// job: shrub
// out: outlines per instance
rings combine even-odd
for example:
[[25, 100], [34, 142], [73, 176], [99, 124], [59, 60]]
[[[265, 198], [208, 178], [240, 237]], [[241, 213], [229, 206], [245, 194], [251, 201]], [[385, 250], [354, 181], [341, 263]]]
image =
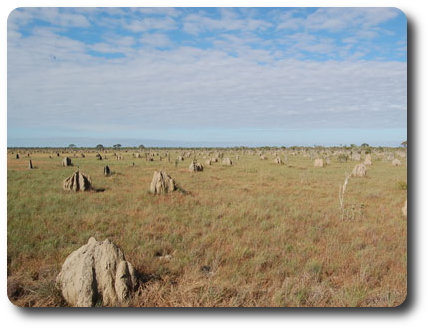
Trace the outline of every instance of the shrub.
[[348, 158], [349, 157], [345, 154], [341, 154], [337, 156], [337, 161], [343, 163], [343, 162], [347, 162]]

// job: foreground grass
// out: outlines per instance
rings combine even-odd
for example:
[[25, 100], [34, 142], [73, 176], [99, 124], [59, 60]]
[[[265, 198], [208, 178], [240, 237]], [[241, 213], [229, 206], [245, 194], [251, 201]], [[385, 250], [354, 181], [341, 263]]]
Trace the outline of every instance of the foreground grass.
[[[229, 154], [235, 165], [225, 168], [218, 163], [197, 174], [186, 171], [192, 159], [187, 159], [176, 167], [174, 161], [179, 152], [171, 152], [171, 164], [167, 160], [148, 162], [143, 159], [134, 159], [130, 153], [123, 153], [126, 159], [118, 161], [108, 152], [106, 160], [97, 161], [91, 152], [84, 158], [72, 158], [73, 163], [83, 172], [90, 175], [94, 185], [105, 191], [73, 194], [62, 191], [62, 181], [77, 168], [61, 168], [61, 157], [48, 158], [50, 154], [36, 153], [30, 155], [37, 169], [26, 170], [28, 158], [15, 159], [8, 153], [8, 228], [7, 235], [9, 296], [19, 306], [63, 306], [64, 302], [54, 285], [55, 277], [68, 254], [82, 245], [92, 236], [99, 240], [110, 239], [122, 248], [127, 258], [146, 278], [130, 305], [139, 306], [398, 306], [406, 298], [407, 258], [407, 222], [400, 212], [408, 192], [403, 187], [407, 180], [406, 164], [396, 168], [384, 160], [374, 161], [366, 178], [351, 178], [344, 200], [351, 215], [348, 220], [340, 220], [338, 192], [346, 173], [351, 171], [356, 162], [339, 163], [335, 162], [324, 168], [315, 168], [309, 157], [289, 155], [287, 165], [274, 165], [270, 159], [264, 162], [256, 155]], [[155, 169], [166, 169], [189, 194], [177, 192], [164, 196], [153, 196], [147, 192]], [[113, 172], [111, 177], [103, 177], [103, 167], [107, 163]]]

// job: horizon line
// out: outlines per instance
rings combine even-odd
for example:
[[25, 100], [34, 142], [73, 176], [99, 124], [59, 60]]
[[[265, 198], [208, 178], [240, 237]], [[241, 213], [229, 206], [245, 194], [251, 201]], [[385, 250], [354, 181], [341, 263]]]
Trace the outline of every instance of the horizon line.
[[106, 146], [99, 147], [97, 146], [73, 146], [75, 147], [66, 146], [7, 146], [7, 149], [77, 149], [116, 149], [114, 150], [123, 149], [257, 149], [268, 148], [281, 149], [304, 148], [404, 148], [400, 143], [398, 146], [380, 145], [372, 145], [368, 144], [364, 146], [362, 145], [351, 144], [349, 145], [297, 145], [287, 146], [283, 145], [247, 146], [240, 145], [236, 146], [167, 146], [121, 146], [122, 147]]

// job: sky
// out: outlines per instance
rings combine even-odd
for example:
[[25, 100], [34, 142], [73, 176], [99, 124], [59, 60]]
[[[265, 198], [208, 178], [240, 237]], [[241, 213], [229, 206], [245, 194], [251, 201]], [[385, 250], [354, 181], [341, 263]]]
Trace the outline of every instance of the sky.
[[405, 15], [396, 8], [19, 8], [10, 13], [8, 21], [8, 147], [67, 146], [72, 143], [78, 146], [112, 145], [181, 146], [242, 146], [343, 145], [367, 143], [374, 145], [397, 146], [407, 138], [407, 24]]

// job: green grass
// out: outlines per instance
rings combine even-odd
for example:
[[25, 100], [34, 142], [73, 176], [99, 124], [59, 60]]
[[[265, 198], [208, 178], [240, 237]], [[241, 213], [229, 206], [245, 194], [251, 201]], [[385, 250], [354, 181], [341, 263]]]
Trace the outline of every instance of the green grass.
[[[82, 245], [92, 236], [99, 240], [110, 239], [122, 248], [130, 262], [150, 279], [130, 303], [134, 306], [397, 306], [406, 298], [406, 247], [407, 223], [401, 212], [408, 190], [392, 182], [407, 182], [407, 168], [405, 160], [398, 168], [383, 160], [374, 160], [366, 178], [350, 178], [345, 197], [345, 205], [352, 217], [341, 221], [338, 196], [339, 187], [357, 162], [338, 162], [334, 155], [329, 166], [314, 169], [312, 160], [304, 155], [289, 155], [286, 165], [275, 165], [271, 153], [265, 153], [269, 160], [260, 160], [259, 156], [233, 151], [224, 151], [224, 155], [232, 159], [234, 165], [230, 168], [217, 163], [205, 167], [203, 172], [189, 173], [187, 169], [193, 157], [174, 165], [180, 150], [171, 150], [171, 164], [167, 160], [150, 162], [133, 158], [131, 152], [121, 152], [125, 159], [118, 161], [108, 151], [106, 160], [95, 160], [95, 151], [86, 154], [86, 158], [72, 158], [75, 167], [61, 168], [61, 157], [48, 158], [51, 153], [38, 152], [31, 155], [36, 170], [26, 170], [28, 159], [24, 155], [18, 160], [8, 153], [8, 197], [7, 212], [8, 278], [31, 290], [13, 299], [15, 303], [23, 306], [62, 305], [52, 285], [55, 277], [68, 254]], [[158, 169], [165, 169], [188, 194], [177, 192], [163, 196], [152, 196], [148, 191], [153, 172]], [[77, 165], [82, 172], [90, 175], [94, 186], [104, 192], [68, 193], [62, 190], [62, 181], [73, 173]], [[107, 163], [114, 174], [104, 178], [103, 167]], [[197, 155], [197, 160], [204, 164], [203, 155]], [[210, 271], [201, 271], [206, 265]], [[172, 258], [159, 258], [167, 254]], [[282, 150], [278, 155], [284, 159]]]

